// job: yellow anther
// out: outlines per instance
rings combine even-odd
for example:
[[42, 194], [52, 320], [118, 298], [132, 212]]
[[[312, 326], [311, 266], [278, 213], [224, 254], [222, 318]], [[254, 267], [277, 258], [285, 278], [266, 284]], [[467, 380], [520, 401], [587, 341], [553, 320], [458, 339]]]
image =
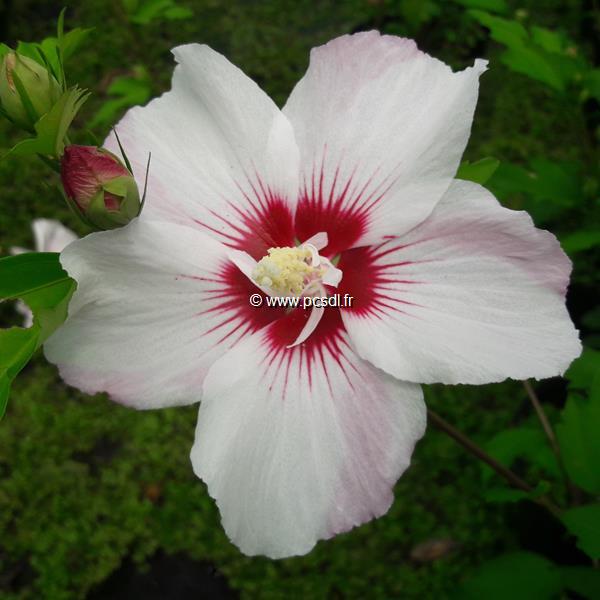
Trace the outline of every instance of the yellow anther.
[[300, 247], [276, 247], [268, 249], [268, 255], [262, 258], [257, 264], [252, 274], [252, 278], [259, 285], [268, 288], [281, 295], [300, 295], [308, 282], [321, 272], [321, 268], [311, 266], [312, 255], [309, 249]]

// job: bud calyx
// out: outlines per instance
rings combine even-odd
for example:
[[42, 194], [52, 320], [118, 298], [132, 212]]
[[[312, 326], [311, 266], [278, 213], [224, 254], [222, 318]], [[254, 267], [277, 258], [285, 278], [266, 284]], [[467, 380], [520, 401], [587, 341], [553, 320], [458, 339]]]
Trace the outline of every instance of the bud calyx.
[[30, 131], [34, 131], [34, 124], [53, 107], [61, 95], [63, 91], [60, 85], [53, 75], [43, 66], [29, 57], [11, 51], [4, 56], [0, 68], [0, 105], [8, 118], [21, 127]]
[[72, 145], [65, 148], [61, 163], [61, 178], [66, 196], [71, 205], [86, 223], [97, 229], [111, 229], [125, 225], [140, 213], [141, 207], [140, 195], [133, 176], [119, 158], [106, 149], [89, 146]]

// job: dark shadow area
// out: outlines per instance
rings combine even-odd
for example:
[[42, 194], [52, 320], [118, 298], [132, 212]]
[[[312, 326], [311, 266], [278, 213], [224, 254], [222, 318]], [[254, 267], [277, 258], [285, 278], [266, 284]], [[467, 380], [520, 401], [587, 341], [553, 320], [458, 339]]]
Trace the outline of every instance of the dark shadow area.
[[225, 578], [210, 564], [193, 560], [183, 554], [170, 556], [158, 553], [147, 562], [147, 569], [142, 573], [130, 559], [126, 559], [120, 568], [87, 596], [88, 600], [130, 600], [134, 599], [157, 600], [236, 599], [239, 595], [228, 587]]

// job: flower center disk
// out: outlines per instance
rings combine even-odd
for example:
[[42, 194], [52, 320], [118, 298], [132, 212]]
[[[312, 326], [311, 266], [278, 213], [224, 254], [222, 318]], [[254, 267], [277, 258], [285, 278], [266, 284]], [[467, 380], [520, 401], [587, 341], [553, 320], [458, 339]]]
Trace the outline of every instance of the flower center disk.
[[268, 249], [268, 254], [258, 262], [252, 274], [252, 278], [259, 286], [267, 288], [277, 294], [295, 296], [299, 296], [303, 294], [310, 284], [316, 281], [320, 281], [324, 273], [324, 269], [315, 258], [319, 256], [308, 247], [301, 246], [299, 247], [276, 247]]
[[[327, 234], [321, 231], [297, 247], [271, 247], [260, 261], [254, 264], [252, 270], [245, 271], [264, 293], [278, 297], [311, 298], [329, 296], [327, 287], [337, 287], [342, 277], [342, 271], [336, 268], [328, 258], [320, 255], [319, 251], [327, 246]], [[311, 312], [302, 330], [294, 342], [286, 348], [291, 348], [304, 342], [316, 328], [324, 313], [324, 307], [321, 303], [317, 305], [311, 303]], [[240, 261], [244, 264], [253, 263], [252, 259], [248, 255]], [[300, 305], [288, 305], [291, 309]], [[307, 308], [303, 301], [302, 307]]]

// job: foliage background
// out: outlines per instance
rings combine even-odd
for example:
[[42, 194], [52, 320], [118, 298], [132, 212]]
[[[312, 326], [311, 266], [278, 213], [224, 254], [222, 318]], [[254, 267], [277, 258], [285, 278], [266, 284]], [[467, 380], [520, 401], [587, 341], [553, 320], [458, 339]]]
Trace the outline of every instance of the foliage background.
[[[468, 454], [431, 426], [417, 448], [411, 468], [395, 488], [396, 500], [387, 516], [328, 542], [321, 542], [309, 556], [277, 561], [242, 556], [221, 531], [217, 509], [191, 471], [189, 460], [197, 407], [139, 413], [109, 402], [104, 396], [87, 397], [63, 385], [56, 372], [39, 355], [16, 381], [7, 413], [0, 425], [0, 597], [9, 599], [246, 597], [251, 598], [443, 598], [458, 594], [458, 586], [487, 559], [517, 549], [535, 552], [561, 565], [586, 565], [590, 563], [561, 526], [531, 502], [499, 503], [484, 491], [496, 484]], [[537, 223], [565, 239], [577, 232], [598, 230], [597, 182], [598, 102], [589, 98], [578, 103], [500, 62], [504, 49], [466, 9], [496, 2], [446, 2], [406, 0], [285, 0], [257, 1], [183, 0], [177, 4], [192, 11], [193, 16], [176, 20], [161, 18], [137, 24], [127, 15], [126, 2], [91, 0], [68, 3], [67, 25], [96, 28], [69, 64], [70, 79], [94, 92], [77, 119], [76, 141], [85, 142], [88, 124], [101, 141], [111, 125], [98, 112], [115, 94], [114, 79], [135, 78], [136, 83], [125, 85], [123, 102], [141, 102], [168, 89], [172, 70], [171, 47], [190, 41], [204, 42], [229, 57], [281, 105], [307, 66], [309, 49], [339, 34], [376, 28], [384, 32], [415, 37], [420, 47], [456, 68], [465, 68], [476, 56], [490, 59], [490, 69], [482, 79], [480, 99], [465, 159], [494, 156], [503, 164], [488, 184], [509, 207], [530, 209]], [[536, 425], [522, 385], [515, 381], [493, 386], [427, 386], [428, 404], [483, 445], [510, 426]], [[32, 246], [30, 223], [33, 217], [57, 218], [80, 234], [86, 233], [66, 208], [47, 190], [54, 176], [35, 159], [0, 160], [0, 251], [5, 255], [11, 245]], [[591, 1], [507, 1], [508, 18], [566, 33], [579, 53], [593, 64], [597, 58], [598, 15]], [[568, 300], [572, 315], [588, 346], [598, 347], [595, 270], [599, 247], [588, 242], [572, 252], [574, 272]], [[62, 2], [21, 0], [0, 2], [0, 40], [14, 46], [17, 40], [39, 40], [53, 33]], [[540, 397], [554, 421], [566, 399], [566, 383], [559, 378], [536, 385]], [[541, 194], [518, 188], [512, 166], [551, 189]], [[7, 148], [19, 138], [4, 121], [0, 125], [0, 147]], [[521, 474], [535, 482], [541, 473], [526, 462], [518, 464]], [[443, 540], [429, 556], [420, 556], [422, 542]], [[0, 312], [3, 327], [18, 321], [6, 306]], [[115, 119], [124, 111], [114, 106]]]

